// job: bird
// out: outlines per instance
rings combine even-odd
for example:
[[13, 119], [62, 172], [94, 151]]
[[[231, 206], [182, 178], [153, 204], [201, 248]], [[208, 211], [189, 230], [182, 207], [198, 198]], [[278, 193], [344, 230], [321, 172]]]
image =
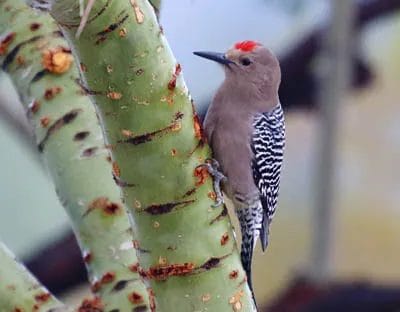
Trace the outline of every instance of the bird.
[[[247, 281], [254, 298], [251, 271], [253, 252], [259, 237], [262, 250], [265, 251], [268, 245], [269, 227], [276, 211], [280, 185], [280, 178], [285, 146], [285, 128], [284, 115], [278, 94], [281, 77], [280, 64], [273, 52], [257, 41], [246, 40], [235, 43], [226, 53], [212, 52], [192, 52], [196, 55], [216, 62], [222, 65], [225, 73], [225, 79], [218, 89], [207, 111], [203, 124], [204, 132], [213, 152], [213, 157], [206, 165], [214, 180], [214, 189], [218, 197], [222, 196], [220, 183], [225, 194], [232, 200], [240, 225], [242, 237], [241, 252], [241, 261], [247, 276]], [[216, 203], [220, 204], [224, 201], [218, 198]]]

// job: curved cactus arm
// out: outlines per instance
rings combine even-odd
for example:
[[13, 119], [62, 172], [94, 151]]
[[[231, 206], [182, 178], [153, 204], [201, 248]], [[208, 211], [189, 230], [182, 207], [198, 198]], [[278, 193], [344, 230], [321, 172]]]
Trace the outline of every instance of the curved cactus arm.
[[84, 94], [76, 81], [78, 77], [78, 70], [73, 66], [71, 53], [57, 26], [48, 14], [37, 14], [21, 0], [0, 0], [0, 64], [5, 72], [10, 76], [18, 92], [33, 125], [37, 140], [38, 148], [46, 162], [55, 184], [58, 195], [70, 217], [82, 251], [93, 289], [101, 300], [101, 305], [107, 311], [115, 310], [130, 311], [135, 308], [145, 311], [151, 310], [148, 290], [135, 270], [137, 263], [136, 252], [132, 244], [133, 237], [127, 214], [120, 200], [120, 192], [112, 177], [112, 169], [108, 151], [105, 147], [100, 127], [93, 107], [88, 96]]
[[79, 38], [74, 35], [80, 22], [78, 1], [74, 0], [51, 0], [43, 6], [49, 8], [69, 42], [77, 61], [81, 64], [82, 90], [94, 100], [113, 159], [114, 174], [122, 189], [124, 201], [131, 211], [137, 231], [135, 246], [139, 253], [140, 272], [153, 289], [159, 311], [251, 311], [255, 309], [240, 261], [232, 228], [225, 207], [212, 208], [215, 195], [212, 190], [212, 182], [205, 169], [197, 166], [210, 157], [210, 150], [204, 140], [199, 122], [194, 112], [189, 93], [183, 79], [180, 66], [174, 58], [149, 2], [144, 0], [96, 0], [85, 28]]
[[20, 264], [12, 253], [4, 244], [0, 242], [0, 311], [55, 311], [59, 312], [66, 311], [73, 311], [68, 309], [60, 302], [31, 275], [22, 264]]

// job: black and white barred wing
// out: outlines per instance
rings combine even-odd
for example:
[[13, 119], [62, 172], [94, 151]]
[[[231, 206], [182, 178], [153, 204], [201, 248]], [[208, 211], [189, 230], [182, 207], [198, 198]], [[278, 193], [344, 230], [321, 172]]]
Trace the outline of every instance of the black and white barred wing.
[[275, 214], [279, 192], [280, 177], [285, 141], [285, 132], [283, 111], [279, 103], [271, 112], [262, 114], [257, 114], [254, 119], [253, 125], [254, 129], [252, 140], [252, 147], [253, 153], [252, 168], [254, 180], [260, 194], [260, 199], [263, 209], [263, 220], [260, 239], [264, 251], [268, 243], [268, 232], [269, 224]]

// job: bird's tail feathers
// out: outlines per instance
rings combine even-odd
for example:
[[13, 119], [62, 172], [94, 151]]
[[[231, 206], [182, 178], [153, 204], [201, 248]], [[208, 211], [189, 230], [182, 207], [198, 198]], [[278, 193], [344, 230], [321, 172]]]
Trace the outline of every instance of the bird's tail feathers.
[[269, 225], [270, 221], [269, 218], [266, 213], [264, 213], [263, 218], [262, 226], [260, 232], [260, 238], [262, 250], [264, 253], [268, 245], [269, 229]]
[[246, 273], [247, 279], [248, 284], [250, 289], [251, 290], [254, 302], [256, 302], [253, 290], [252, 279], [252, 260], [254, 248], [255, 248], [256, 240], [254, 235], [243, 235], [242, 239], [241, 250], [241, 259], [243, 267]]

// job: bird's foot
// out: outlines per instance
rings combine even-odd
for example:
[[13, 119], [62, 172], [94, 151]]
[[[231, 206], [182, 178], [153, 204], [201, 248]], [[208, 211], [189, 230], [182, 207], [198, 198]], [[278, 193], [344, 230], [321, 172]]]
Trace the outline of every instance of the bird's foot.
[[213, 208], [219, 207], [220, 205], [224, 204], [223, 194], [222, 193], [220, 185], [221, 181], [226, 181], [226, 177], [220, 170], [220, 166], [217, 160], [213, 159], [206, 159], [205, 163], [198, 166], [199, 167], [205, 167], [210, 175], [212, 176], [213, 180], [213, 186], [216, 197], [215, 200], [215, 204], [212, 205]]

